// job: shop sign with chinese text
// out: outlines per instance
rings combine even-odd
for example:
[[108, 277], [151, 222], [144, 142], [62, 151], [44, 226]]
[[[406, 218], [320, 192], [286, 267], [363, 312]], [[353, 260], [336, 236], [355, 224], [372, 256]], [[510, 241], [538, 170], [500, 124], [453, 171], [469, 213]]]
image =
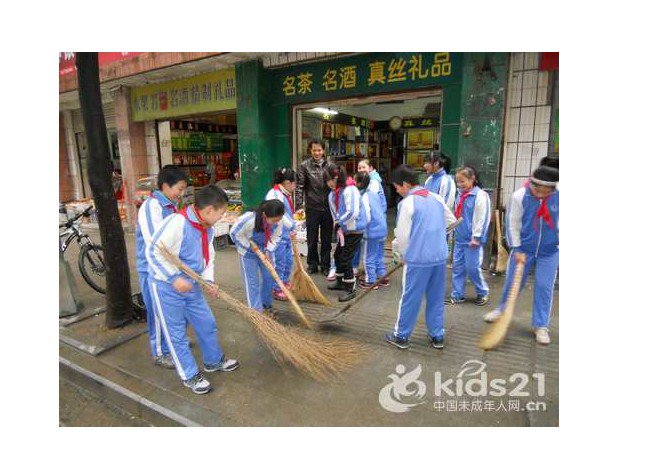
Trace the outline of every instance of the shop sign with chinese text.
[[292, 103], [315, 101], [324, 101], [359, 95], [364, 95], [414, 89], [422, 87], [439, 86], [460, 82], [462, 73], [462, 54], [447, 52], [415, 52], [411, 53], [373, 53], [354, 56], [340, 59], [284, 68], [275, 71], [272, 95], [274, 100]]
[[236, 105], [235, 71], [231, 68], [188, 78], [134, 88], [131, 93], [132, 121], [141, 121], [159, 119], [168, 119], [180, 116], [235, 109]]

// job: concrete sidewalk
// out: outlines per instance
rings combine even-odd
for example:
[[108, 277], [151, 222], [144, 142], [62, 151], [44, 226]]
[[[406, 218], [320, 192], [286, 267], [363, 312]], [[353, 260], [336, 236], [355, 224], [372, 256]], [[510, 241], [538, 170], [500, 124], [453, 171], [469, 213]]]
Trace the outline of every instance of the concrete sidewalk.
[[[92, 356], [60, 342], [60, 371], [62, 377], [104, 396], [143, 421], [157, 425], [288, 426], [469, 426], [473, 425], [558, 426], [558, 297], [556, 293], [551, 328], [552, 344], [545, 347], [535, 344], [530, 329], [532, 289], [530, 281], [521, 296], [507, 340], [498, 350], [486, 353], [477, 348], [477, 343], [486, 326], [481, 317], [498, 300], [504, 278], [485, 274], [492, 293], [492, 303], [482, 308], [469, 303], [446, 308], [446, 348], [436, 351], [428, 347], [422, 313], [412, 339], [412, 348], [403, 352], [383, 342], [383, 335], [394, 327], [400, 293], [399, 276], [394, 275], [390, 288], [375, 290], [339, 321], [323, 326], [322, 330], [365, 343], [371, 347], [371, 354], [366, 362], [347, 374], [341, 383], [320, 384], [290, 369], [281, 369], [247, 323], [219, 301], [210, 301], [218, 323], [222, 345], [227, 354], [240, 360], [242, 367], [235, 372], [206, 374], [215, 390], [207, 395], [195, 395], [180, 384], [176, 372], [155, 367], [150, 358], [146, 334], [97, 356]], [[231, 247], [216, 252], [217, 282], [244, 302], [236, 250]], [[78, 286], [87, 309], [103, 305], [103, 297], [95, 293], [79, 278]], [[281, 322], [296, 323], [286, 304], [275, 302], [274, 306], [282, 311]], [[308, 317], [323, 313], [322, 306], [303, 304]], [[504, 393], [488, 384], [488, 392], [480, 391], [485, 378], [505, 387]], [[137, 291], [137, 275], [131, 258], [133, 291]], [[324, 276], [315, 276], [316, 283], [325, 290]], [[133, 235], [127, 235], [129, 252], [133, 253]], [[200, 362], [200, 354], [194, 342], [195, 357]], [[470, 287], [466, 296], [475, 296]], [[72, 254], [66, 258], [74, 263]], [[403, 409], [408, 412], [391, 412]]]

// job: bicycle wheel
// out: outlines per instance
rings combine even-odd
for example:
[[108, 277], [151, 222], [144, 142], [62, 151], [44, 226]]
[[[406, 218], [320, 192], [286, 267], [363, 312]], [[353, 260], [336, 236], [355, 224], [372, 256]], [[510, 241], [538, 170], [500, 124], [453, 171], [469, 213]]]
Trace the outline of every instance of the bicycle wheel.
[[105, 294], [106, 278], [106, 269], [103, 254], [103, 248], [99, 245], [95, 245], [91, 246], [87, 244], [81, 248], [78, 260], [79, 269], [82, 276], [89, 286], [99, 293]]

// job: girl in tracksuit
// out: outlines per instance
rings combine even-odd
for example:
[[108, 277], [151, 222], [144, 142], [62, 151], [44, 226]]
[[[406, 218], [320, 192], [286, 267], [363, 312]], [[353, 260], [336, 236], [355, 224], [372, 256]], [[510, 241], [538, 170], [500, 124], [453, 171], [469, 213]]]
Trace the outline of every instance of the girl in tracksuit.
[[451, 296], [446, 300], [446, 304], [457, 304], [465, 301], [465, 288], [466, 278], [470, 279], [476, 290], [476, 298], [473, 303], [480, 306], [487, 304], [489, 299], [489, 288], [483, 277], [481, 267], [483, 260], [483, 246], [486, 242], [488, 228], [490, 223], [490, 215], [491, 207], [489, 195], [478, 186], [478, 174], [472, 166], [465, 166], [456, 170], [456, 180], [459, 187], [459, 194], [455, 206], [455, 215], [456, 219], [463, 218], [463, 222], [458, 226], [454, 233], [454, 245], [452, 275], [452, 289]]
[[[225, 358], [220, 345], [217, 325], [213, 314], [207, 303], [199, 283], [187, 276], [174, 264], [167, 260], [159, 247], [164, 247], [208, 282], [214, 282], [214, 224], [221, 218], [227, 207], [228, 198], [225, 192], [217, 186], [209, 185], [195, 194], [196, 203], [165, 219], [146, 248], [146, 256], [149, 266], [149, 283], [154, 309], [160, 320], [162, 332], [166, 340], [177, 371], [183, 384], [199, 395], [211, 390], [210, 384], [201, 374], [190, 349], [187, 334], [187, 322], [193, 327], [203, 358], [205, 372], [231, 371], [239, 367], [239, 362]], [[206, 291], [214, 297], [218, 292], [214, 288]]]
[[[293, 262], [293, 256], [291, 238], [295, 235], [294, 231], [295, 225], [294, 216], [294, 205], [292, 197], [296, 187], [296, 172], [290, 168], [279, 168], [274, 175], [274, 186], [266, 195], [265, 200], [271, 200], [275, 199], [283, 202], [285, 209], [285, 213], [282, 220], [282, 235], [274, 254], [274, 265], [279, 276], [287, 288], [290, 287], [290, 278]], [[273, 297], [278, 300], [283, 301], [289, 300], [274, 280], [273, 285]]]
[[386, 274], [386, 268], [384, 264], [384, 246], [387, 235], [387, 224], [385, 212], [383, 211], [380, 199], [376, 192], [369, 190], [370, 176], [364, 172], [358, 172], [355, 177], [356, 184], [361, 194], [361, 199], [363, 210], [367, 217], [367, 225], [364, 235], [363, 246], [365, 249], [363, 253], [365, 270], [366, 270], [365, 281], [360, 282], [360, 287], [364, 288], [384, 286], [389, 286], [388, 278], [381, 281], [377, 280]]
[[187, 187], [187, 177], [185, 173], [175, 166], [166, 166], [159, 172], [157, 181], [158, 189], [152, 192], [139, 208], [136, 231], [136, 263], [142, 297], [147, 314], [147, 326], [151, 352], [155, 361], [155, 365], [173, 369], [174, 365], [167, 343], [162, 335], [160, 321], [154, 310], [148, 282], [148, 262], [145, 254], [146, 246], [150, 244], [152, 238], [165, 218], [178, 212], [178, 201]]
[[337, 245], [335, 252], [336, 274], [337, 282], [327, 287], [331, 290], [346, 290], [345, 294], [339, 297], [338, 301], [343, 302], [353, 299], [356, 294], [356, 281], [352, 266], [352, 260], [356, 250], [359, 246], [367, 224], [366, 214], [362, 211], [361, 196], [352, 178], [347, 175], [344, 167], [330, 164], [324, 172], [324, 179], [331, 191], [328, 198], [331, 213], [336, 225]]
[[549, 166], [541, 166], [535, 170], [527, 186], [521, 188], [513, 193], [507, 210], [505, 230], [508, 244], [511, 250], [508, 268], [502, 296], [498, 307], [483, 317], [488, 322], [493, 322], [499, 318], [503, 310], [513, 278], [516, 261], [526, 258], [521, 289], [525, 284], [528, 276], [535, 266], [533, 301], [532, 324], [537, 342], [544, 344], [550, 343], [548, 327], [552, 305], [553, 292], [559, 264], [559, 193], [556, 187], [559, 177], [558, 170]]
[[239, 256], [240, 266], [246, 294], [248, 305], [256, 311], [271, 310], [272, 306], [272, 288], [273, 278], [258, 256], [251, 248], [251, 242], [255, 243], [262, 252], [273, 262], [275, 252], [282, 236], [283, 228], [282, 222], [285, 212], [285, 208], [282, 201], [274, 199], [263, 201], [256, 210], [242, 214], [231, 228], [230, 237], [236, 245]]
[[417, 173], [407, 165], [401, 165], [392, 173], [392, 182], [398, 194], [404, 197], [398, 207], [395, 247], [396, 257], [404, 262], [402, 282], [402, 293], [399, 304], [398, 317], [393, 332], [386, 334], [386, 341], [402, 350], [410, 347], [409, 338], [416, 324], [423, 297], [426, 299], [425, 318], [430, 344], [434, 348], [443, 348], [444, 336], [444, 304], [448, 247], [446, 239], [446, 227], [455, 221], [454, 216], [444, 203], [441, 197], [419, 185]]
[[441, 196], [450, 210], [453, 210], [456, 196], [456, 188], [454, 180], [447, 172], [445, 168], [445, 157], [440, 152], [436, 151], [427, 155], [424, 163], [424, 167], [429, 176], [425, 182], [425, 186], [428, 190]]
[[[367, 189], [377, 194], [378, 195], [382, 210], [386, 217], [387, 205], [386, 198], [384, 190], [382, 186], [382, 180], [377, 170], [373, 168], [369, 159], [365, 158], [358, 162], [357, 171], [359, 173], [367, 173], [370, 177], [370, 181]], [[366, 261], [365, 256], [366, 248], [367, 250], [366, 238], [364, 237], [360, 246], [354, 256], [352, 265], [356, 277], [358, 274], [358, 268], [361, 261]]]

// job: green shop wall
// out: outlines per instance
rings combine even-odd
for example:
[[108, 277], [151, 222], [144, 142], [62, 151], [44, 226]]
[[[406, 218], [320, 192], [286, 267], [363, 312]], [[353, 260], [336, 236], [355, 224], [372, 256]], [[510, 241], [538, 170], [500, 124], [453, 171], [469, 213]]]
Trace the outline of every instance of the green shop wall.
[[[440, 87], [443, 91], [441, 150], [452, 158], [453, 167], [470, 160], [476, 163], [475, 147], [481, 147], [478, 157], [491, 156], [499, 160], [499, 143], [495, 149], [494, 140], [501, 141], [501, 117], [497, 126], [488, 124], [492, 121], [485, 112], [477, 111], [473, 103], [488, 83], [492, 89], [494, 81], [485, 79], [478, 82], [474, 70], [485, 54], [472, 54], [473, 65], [465, 65], [469, 54], [440, 52], [414, 53], [370, 53], [296, 66], [265, 70], [257, 60], [236, 65], [237, 107], [239, 146], [242, 175], [242, 197], [245, 207], [253, 207], [260, 202], [271, 185], [274, 170], [281, 166], [290, 166], [292, 162], [292, 130], [291, 105]], [[493, 112], [498, 108], [502, 115], [506, 65], [501, 70], [501, 54], [486, 54], [494, 60], [502, 90], [497, 96], [499, 104], [488, 105]], [[472, 125], [472, 137], [463, 137], [460, 128], [462, 122]], [[482, 123], [486, 122], [493, 132], [485, 132]], [[493, 164], [492, 159], [490, 163], [477, 163], [479, 167]]]
[[463, 67], [463, 81], [461, 91], [461, 121], [458, 139], [458, 164], [472, 164], [479, 172], [483, 187], [492, 189], [497, 187], [499, 179], [499, 163], [501, 152], [508, 70], [509, 53], [465, 53]]

